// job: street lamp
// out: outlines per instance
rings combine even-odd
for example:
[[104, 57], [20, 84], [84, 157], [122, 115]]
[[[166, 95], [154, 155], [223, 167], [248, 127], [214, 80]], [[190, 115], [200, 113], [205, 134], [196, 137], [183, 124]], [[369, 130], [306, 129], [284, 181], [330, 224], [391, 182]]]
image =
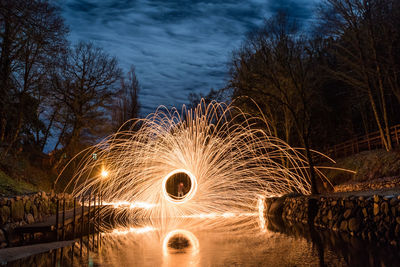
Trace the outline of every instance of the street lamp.
[[101, 176], [104, 178], [106, 178], [108, 175], [109, 174], [107, 170], [103, 169], [101, 172]]

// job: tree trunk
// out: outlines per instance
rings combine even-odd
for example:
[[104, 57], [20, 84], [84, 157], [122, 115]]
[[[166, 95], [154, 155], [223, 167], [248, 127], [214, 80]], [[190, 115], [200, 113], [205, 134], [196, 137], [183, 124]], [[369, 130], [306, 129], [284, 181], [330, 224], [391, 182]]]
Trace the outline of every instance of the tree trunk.
[[372, 95], [371, 89], [369, 89], [368, 92], [368, 94], [373, 111], [376, 122], [378, 127], [382, 142], [384, 146], [387, 151], [390, 151], [389, 146], [385, 137], [386, 136], [384, 131], [382, 127], [382, 124], [380, 120], [376, 105]]
[[17, 140], [19, 136], [20, 131], [23, 123], [23, 114], [24, 113], [20, 112], [18, 118], [17, 128], [16, 129], [13, 136], [8, 145], [6, 149], [3, 153], [0, 158], [2, 159], [2, 158], [6, 157], [13, 146]]
[[3, 143], [5, 139], [5, 135], [7, 123], [7, 119], [6, 119], [4, 114], [3, 113], [2, 111], [1, 118], [1, 127], [0, 132], [1, 130], [0, 135], [0, 143]]
[[311, 152], [308, 140], [307, 140], [308, 138], [307, 137], [303, 137], [304, 145], [305, 143], [306, 156], [308, 161], [310, 172], [311, 193], [312, 194], [314, 195], [319, 193], [318, 192], [316, 184], [316, 175], [314, 167], [315, 167], [313, 161]]

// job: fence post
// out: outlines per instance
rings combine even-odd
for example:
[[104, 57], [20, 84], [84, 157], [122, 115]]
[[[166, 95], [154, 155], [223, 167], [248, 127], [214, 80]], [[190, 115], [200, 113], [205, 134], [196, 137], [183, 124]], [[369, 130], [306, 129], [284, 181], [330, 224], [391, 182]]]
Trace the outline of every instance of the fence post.
[[90, 192], [88, 202], [88, 228], [87, 239], [88, 253], [89, 255], [90, 240], [90, 236], [91, 228], [90, 224], [91, 216], [91, 199], [92, 197]]
[[72, 237], [73, 241], [75, 239], [76, 223], [76, 199], [74, 196], [73, 209], [73, 221], [72, 228], [73, 226], [72, 233]]
[[56, 241], [59, 241], [59, 235], [58, 237], [59, 227], [59, 199], [57, 199], [56, 204], [56, 224], [55, 229], [56, 227]]
[[93, 225], [92, 236], [92, 247], [94, 251], [95, 248], [94, 246], [95, 244], [94, 240], [95, 236], [95, 230], [96, 224], [95, 226], [96, 220], [96, 194], [94, 194], [93, 211], [93, 220], [92, 227]]
[[62, 216], [62, 239], [64, 242], [65, 238], [65, 200], [66, 202], [65, 198], [65, 194], [63, 197], [63, 205], [62, 209], [63, 207]]
[[87, 241], [87, 255], [89, 258], [90, 246], [90, 232], [91, 228], [90, 225], [91, 209], [91, 193], [89, 194], [88, 205], [88, 224]]
[[82, 197], [81, 204], [82, 202], [81, 211], [81, 224], [80, 231], [81, 229], [80, 240], [80, 255], [82, 258], [83, 241], [84, 222], [84, 204], [85, 198], [84, 200], [84, 196], [82, 193]]

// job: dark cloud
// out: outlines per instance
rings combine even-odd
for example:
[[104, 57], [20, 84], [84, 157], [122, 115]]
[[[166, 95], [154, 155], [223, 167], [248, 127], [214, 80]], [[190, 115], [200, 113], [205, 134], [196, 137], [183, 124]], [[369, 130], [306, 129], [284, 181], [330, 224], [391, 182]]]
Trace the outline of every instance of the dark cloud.
[[282, 11], [286, 13], [290, 16], [299, 19], [306, 20], [312, 17], [313, 11], [313, 7], [316, 3], [313, 1], [308, 1], [288, 0], [280, 0], [276, 1], [269, 1], [267, 2], [267, 6], [271, 13], [276, 13]]
[[81, 39], [94, 41], [105, 49], [111, 54], [117, 56], [122, 66], [126, 69], [133, 63], [136, 67], [137, 74], [142, 86], [140, 97], [142, 115], [152, 112], [156, 109], [158, 105], [174, 106], [178, 107], [188, 102], [187, 98], [190, 92], [206, 94], [210, 88], [221, 88], [226, 80], [227, 64], [233, 49], [237, 48], [244, 37], [245, 33], [260, 25], [265, 17], [269, 16], [278, 10], [285, 9], [290, 15], [305, 19], [311, 16], [310, 5], [314, 0], [292, 1], [261, 0], [235, 1], [178, 0], [172, 1], [154, 0], [67, 0], [62, 6], [63, 13], [71, 30], [70, 39], [74, 43]]

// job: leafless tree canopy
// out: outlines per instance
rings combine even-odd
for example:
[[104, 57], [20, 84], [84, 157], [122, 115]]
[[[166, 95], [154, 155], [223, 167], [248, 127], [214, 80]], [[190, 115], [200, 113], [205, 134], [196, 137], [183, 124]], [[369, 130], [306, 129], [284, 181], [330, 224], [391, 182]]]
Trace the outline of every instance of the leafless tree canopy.
[[[139, 110], [138, 97], [139, 86], [133, 65], [125, 78], [116, 59], [101, 48], [92, 43], [81, 42], [71, 46], [66, 39], [68, 29], [63, 20], [58, 9], [49, 2], [36, 0], [0, 0], [0, 158], [22, 150], [51, 151], [53, 156], [52, 166], [56, 168], [86, 146], [112, 133], [115, 129], [113, 112], [117, 111], [121, 113], [118, 123], [122, 124], [127, 119], [137, 117]], [[115, 103], [123, 103], [121, 107], [115, 108]]]

